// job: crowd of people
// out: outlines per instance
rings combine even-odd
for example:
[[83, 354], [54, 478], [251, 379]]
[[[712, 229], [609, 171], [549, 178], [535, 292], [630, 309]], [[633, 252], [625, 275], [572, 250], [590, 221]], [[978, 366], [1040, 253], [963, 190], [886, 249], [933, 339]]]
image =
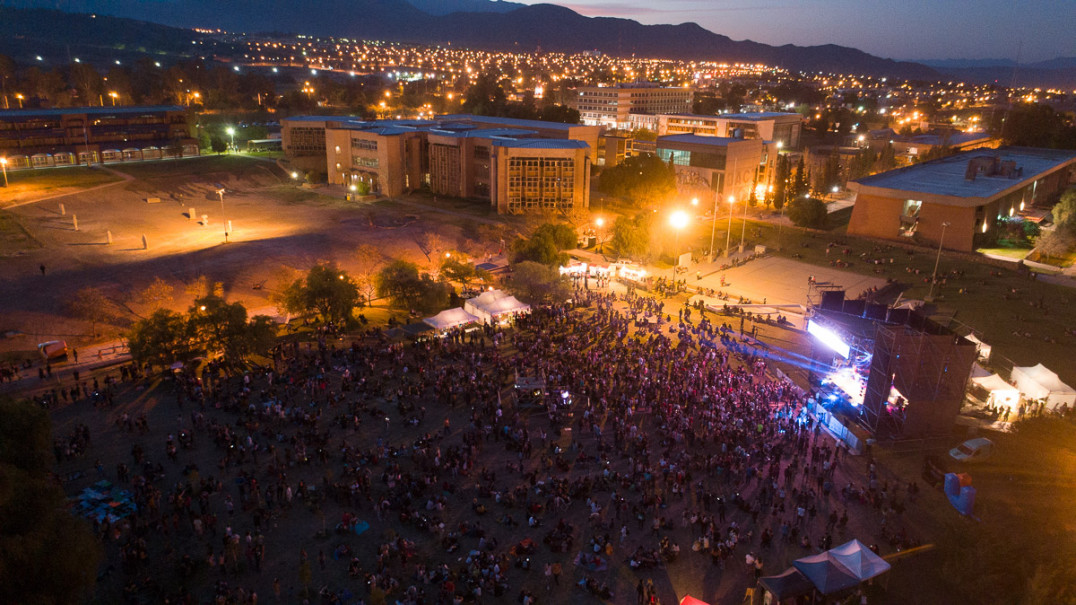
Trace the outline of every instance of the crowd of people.
[[[421, 604], [507, 601], [532, 605], [580, 598], [645, 603], [673, 602], [672, 577], [683, 587], [700, 571], [739, 591], [787, 562], [854, 537], [896, 549], [914, 544], [901, 521], [909, 491], [879, 477], [872, 462], [853, 462], [805, 411], [801, 394], [790, 383], [772, 379], [765, 360], [716, 336], [732, 331], [682, 309], [675, 318], [653, 297], [584, 288], [576, 291], [572, 305], [538, 307], [509, 327], [488, 326], [402, 343], [375, 326], [358, 334], [283, 341], [265, 365], [237, 374], [214, 362], [172, 373], [154, 389], [157, 373], [131, 367], [107, 383], [110, 395], [91, 406], [80, 396], [71, 419], [100, 425], [104, 439], [70, 441], [85, 457], [62, 455], [72, 469], [95, 458], [94, 481], [106, 478], [132, 493], [138, 511], [123, 519], [94, 521], [108, 556], [99, 581], [106, 601], [111, 590], [128, 602], [213, 603], [301, 602]], [[96, 444], [107, 439], [123, 444], [112, 461]]]

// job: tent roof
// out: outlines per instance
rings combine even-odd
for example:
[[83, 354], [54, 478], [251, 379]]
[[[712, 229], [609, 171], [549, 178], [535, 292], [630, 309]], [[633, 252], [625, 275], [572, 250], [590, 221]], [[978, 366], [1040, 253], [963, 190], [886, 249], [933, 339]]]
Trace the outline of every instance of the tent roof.
[[891, 565], [858, 540], [854, 539], [851, 541], [834, 548], [829, 551], [837, 561], [841, 563], [848, 569], [861, 581], [865, 581], [889, 570]]
[[694, 597], [688, 595], [681, 599], [679, 605], [709, 605], [709, 604]]
[[426, 318], [423, 321], [434, 328], [440, 330], [444, 330], [474, 322], [481, 321], [478, 317], [458, 307], [445, 310], [432, 317]]
[[982, 387], [991, 393], [1003, 391], [1019, 391], [1016, 387], [1009, 384], [997, 374], [993, 374], [983, 377], [977, 377], [972, 379], [973, 382]]
[[513, 296], [509, 296], [504, 298], [500, 298], [488, 304], [482, 306], [483, 310], [487, 311], [491, 315], [500, 315], [506, 313], [519, 312], [529, 309], [530, 307]]
[[815, 587], [809, 579], [794, 567], [790, 567], [780, 574], [773, 576], [760, 577], [760, 582], [766, 590], [772, 594], [778, 601], [812, 593]]
[[840, 591], [858, 584], [860, 580], [853, 573], [827, 551], [819, 554], [799, 559], [793, 562], [793, 566], [809, 579], [822, 594], [827, 595]]
[[1013, 374], [1019, 372], [1030, 378], [1046, 389], [1051, 392], [1076, 392], [1073, 388], [1062, 382], [1057, 374], [1050, 370], [1040, 363], [1034, 366], [1026, 367], [1013, 367]]

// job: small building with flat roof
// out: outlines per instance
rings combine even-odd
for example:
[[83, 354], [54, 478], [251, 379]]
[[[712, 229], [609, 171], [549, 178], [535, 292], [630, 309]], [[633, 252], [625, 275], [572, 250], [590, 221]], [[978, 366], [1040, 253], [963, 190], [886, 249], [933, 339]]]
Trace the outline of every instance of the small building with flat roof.
[[771, 175], [776, 153], [770, 153], [768, 144], [764, 140], [708, 136], [693, 134], [681, 134], [657, 137], [657, 155], [664, 161], [672, 164], [676, 173], [678, 194], [709, 201], [716, 198], [723, 202], [731, 197], [737, 204], [749, 199], [752, 187], [766, 184]]
[[998, 222], [1047, 199], [1072, 183], [1076, 151], [1013, 147], [1003, 147], [992, 150], [975, 150], [863, 178], [848, 184], [856, 196], [848, 233], [888, 239], [908, 239], [956, 250], [972, 251], [981, 243], [995, 238]]

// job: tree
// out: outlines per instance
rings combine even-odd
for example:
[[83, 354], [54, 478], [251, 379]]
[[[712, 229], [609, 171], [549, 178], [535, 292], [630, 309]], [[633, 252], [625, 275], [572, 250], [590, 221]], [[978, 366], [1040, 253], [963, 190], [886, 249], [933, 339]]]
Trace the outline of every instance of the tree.
[[776, 162], [774, 171], [773, 190], [769, 194], [769, 200], [775, 209], [780, 211], [785, 204], [788, 190], [788, 183], [790, 174], [790, 166], [787, 155], [778, 155]]
[[879, 154], [875, 167], [875, 172], [882, 172], [891, 170], [897, 166], [895, 150], [891, 142], [886, 144]]
[[676, 177], [674, 169], [652, 153], [629, 157], [619, 165], [605, 168], [601, 174], [599, 190], [610, 195], [643, 203], [658, 203], [672, 196], [676, 190]]
[[798, 162], [795, 170], [790, 179], [790, 183], [788, 187], [788, 193], [787, 197], [790, 199], [797, 199], [808, 193], [809, 179], [804, 159], [801, 155]]
[[1070, 188], [1062, 194], [1059, 201], [1052, 207], [1052, 215], [1054, 224], [1060, 229], [1065, 229], [1071, 231], [1076, 231], [1076, 188]]
[[1069, 123], [1065, 116], [1046, 104], [1031, 103], [1033, 104], [1018, 104], [1009, 111], [1004, 121], [1001, 134], [1006, 144], [1033, 147], [1072, 149], [1076, 148], [1076, 127]]
[[96, 325], [100, 322], [106, 321], [110, 316], [113, 305], [101, 288], [90, 286], [82, 288], [76, 292], [73, 298], [69, 300], [67, 304], [68, 312], [76, 318], [91, 322], [91, 336], [97, 337]]
[[227, 151], [228, 143], [222, 138], [217, 135], [211, 135], [210, 140], [210, 147], [212, 151], [219, 154]]
[[165, 365], [186, 358], [191, 352], [191, 339], [186, 320], [179, 313], [166, 309], [158, 309], [149, 317], [136, 323], [127, 335], [129, 349], [133, 358], [138, 361]]
[[512, 246], [511, 261], [515, 263], [526, 261], [531, 261], [550, 266], [559, 266], [567, 262], [568, 255], [560, 251], [549, 233], [536, 233], [531, 237], [526, 239], [520, 238], [513, 242]]
[[789, 202], [787, 214], [796, 226], [814, 228], [823, 228], [825, 224], [827, 214], [825, 204], [816, 198], [796, 198]]
[[485, 281], [491, 280], [491, 276], [487, 270], [477, 268], [473, 262], [460, 253], [453, 253], [450, 257], [446, 258], [441, 265], [441, 275], [446, 279], [460, 283], [462, 287], [466, 289], [471, 282], [476, 280]]
[[439, 257], [441, 251], [445, 250], [448, 246], [448, 242], [436, 232], [428, 231], [421, 234], [415, 241], [420, 250], [426, 257], [428, 262], [435, 263], [434, 258]]
[[369, 244], [362, 244], [355, 251], [356, 269], [356, 284], [361, 295], [360, 306], [367, 304], [371, 301], [375, 293], [374, 277], [377, 271], [385, 262], [385, 257], [379, 249]]
[[571, 295], [571, 288], [567, 279], [559, 273], [557, 268], [530, 261], [524, 261], [513, 266], [512, 276], [508, 288], [521, 300], [530, 304], [554, 304], [566, 301]]
[[148, 306], [152, 311], [168, 305], [172, 303], [174, 299], [174, 286], [157, 276], [152, 283], [138, 293], [137, 297], [138, 303]]
[[236, 361], [249, 352], [247, 310], [240, 302], [228, 303], [221, 297], [212, 295], [196, 299], [188, 314], [188, 328], [194, 344], [208, 354], [219, 354], [227, 360]]
[[618, 256], [640, 260], [645, 257], [649, 249], [650, 240], [649, 219], [644, 212], [634, 219], [622, 216], [616, 219], [613, 228], [613, 235], [610, 243], [616, 251]]
[[303, 281], [301, 288], [302, 301], [306, 310], [315, 312], [328, 322], [349, 320], [354, 307], [359, 305], [359, 294], [357, 286], [347, 273], [341, 270], [334, 264], [313, 266]]
[[578, 246], [578, 235], [576, 229], [572, 226], [566, 223], [545, 223], [537, 228], [534, 235], [548, 235], [558, 250], [564, 250], [573, 249]]
[[1076, 244], [1076, 238], [1070, 230], [1059, 227], [1053, 231], [1040, 238], [1037, 243], [1037, 251], [1048, 259], [1055, 259], [1063, 257], [1069, 253]]
[[7, 603], [43, 604], [81, 602], [93, 589], [102, 553], [100, 546], [86, 522], [71, 515], [66, 497], [58, 483], [51, 475], [55, 462], [52, 453], [51, 427], [48, 413], [38, 406], [0, 398], [0, 415], [4, 420], [0, 425], [0, 534], [3, 545], [0, 549], [0, 570], [5, 580], [0, 587], [0, 601]]
[[377, 294], [389, 298], [394, 307], [430, 312], [442, 309], [447, 305], [451, 290], [447, 284], [433, 280], [428, 274], [420, 274], [416, 264], [397, 259], [380, 270], [375, 279]]

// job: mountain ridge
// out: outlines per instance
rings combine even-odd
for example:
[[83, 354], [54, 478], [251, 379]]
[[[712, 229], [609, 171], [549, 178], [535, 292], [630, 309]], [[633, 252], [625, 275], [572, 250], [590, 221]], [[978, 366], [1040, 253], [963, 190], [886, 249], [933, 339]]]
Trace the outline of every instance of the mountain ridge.
[[506, 12], [451, 13], [444, 15], [431, 15], [402, 0], [230, 0], [225, 11], [217, 0], [160, 0], [152, 3], [133, 0], [8, 0], [8, 5], [59, 9], [68, 12], [99, 13], [185, 28], [216, 28], [238, 32], [291, 32], [299, 34], [372, 39], [421, 44], [450, 44], [483, 50], [580, 52], [590, 49], [617, 56], [641, 55], [658, 58], [763, 63], [797, 71], [867, 74], [933, 80], [941, 75], [926, 65], [880, 58], [855, 49], [833, 45], [806, 47], [792, 45], [772, 46], [748, 40], [736, 41], [692, 23], [673, 25], [644, 25], [632, 20], [610, 17], [586, 17], [567, 8], [550, 4], [524, 5]]

